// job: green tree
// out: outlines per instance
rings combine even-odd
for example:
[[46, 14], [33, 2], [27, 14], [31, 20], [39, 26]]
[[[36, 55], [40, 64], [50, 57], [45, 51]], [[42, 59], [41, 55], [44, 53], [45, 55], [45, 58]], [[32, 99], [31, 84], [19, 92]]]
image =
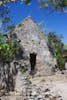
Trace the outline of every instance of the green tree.
[[67, 44], [64, 44], [64, 47], [63, 56], [65, 60], [66, 63], [67, 61]]
[[54, 49], [57, 61], [57, 64], [59, 68], [64, 68], [65, 61], [63, 57], [64, 45], [62, 41], [61, 36], [59, 36], [55, 33], [54, 32], [50, 32], [50, 34], [49, 32], [47, 36], [48, 36], [49, 43], [50, 42]]
[[[37, 0], [40, 2], [41, 6], [41, 8], [45, 8], [49, 7], [53, 9], [54, 10], [61, 9], [59, 10], [64, 11], [65, 7], [67, 7], [67, 0]], [[16, 2], [20, 0], [0, 0], [0, 5], [2, 5], [6, 3], [12, 2]], [[27, 4], [25, 5], [30, 5], [32, 1], [33, 0], [21, 0], [21, 2], [25, 2]]]
[[[1, 79], [2, 83], [4, 79], [4, 83], [6, 84], [6, 87], [4, 86], [9, 92], [10, 88], [13, 88], [14, 90], [14, 83], [13, 78], [13, 74], [11, 74], [10, 69], [11, 68], [10, 63], [15, 59], [17, 54], [18, 54], [18, 49], [15, 45], [13, 41], [7, 41], [7, 37], [6, 39], [7, 35], [3, 35], [2, 31], [1, 33], [0, 31], [0, 69], [4, 69], [2, 71], [3, 74], [1, 76], [1, 71], [0, 73], [1, 77], [0, 77], [2, 80]], [[5, 68], [6, 64], [8, 67], [7, 66], [5, 70]], [[6, 77], [7, 74], [7, 79]]]
[[10, 13], [10, 9], [6, 6], [0, 6], [0, 20], [1, 24], [0, 27], [0, 31], [4, 31], [7, 32], [7, 31], [12, 29], [14, 27], [12, 19], [12, 15]]
[[44, 8], [42, 9], [47, 8], [49, 7], [51, 10], [52, 11], [60, 10], [64, 12], [67, 6], [67, 0], [39, 0], [40, 4], [41, 4], [41, 8]]
[[[8, 7], [3, 5], [6, 5], [8, 3], [13, 3], [11, 2], [15, 3], [19, 1], [21, 2], [19, 3], [23, 2], [27, 5], [29, 6], [32, 2], [32, 0], [0, 0], [0, 19], [2, 23], [2, 28], [6, 29], [7, 30], [5, 31], [10, 30], [14, 27], [12, 20], [11, 22], [11, 16], [9, 12], [10, 12], [9, 9], [10, 8], [6, 8]], [[40, 6], [42, 9], [49, 8], [52, 10], [50, 11], [49, 9], [49, 13], [57, 10], [65, 11], [67, 7], [67, 0], [37, 0], [40, 4]], [[36, 1], [35, 0], [35, 2], [36, 2]]]
[[6, 36], [8, 35], [3, 35], [0, 31], [0, 61], [3, 62], [10, 62], [14, 59], [17, 52], [17, 48], [15, 47], [13, 42], [7, 42], [6, 38], [7, 40]]
[[[7, 3], [14, 2], [12, 3], [18, 2], [19, 0], [4, 0], [0, 0], [0, 6], [1, 6]], [[30, 5], [31, 4], [31, 0], [20, 0], [20, 1], [20, 2], [25, 2], [26, 5]]]

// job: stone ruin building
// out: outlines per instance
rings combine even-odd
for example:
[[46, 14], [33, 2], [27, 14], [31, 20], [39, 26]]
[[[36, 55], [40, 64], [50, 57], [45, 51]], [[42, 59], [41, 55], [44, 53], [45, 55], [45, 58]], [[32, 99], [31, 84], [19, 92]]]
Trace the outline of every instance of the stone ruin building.
[[[36, 69], [34, 70], [36, 70], [36, 74], [39, 75], [51, 75], [53, 74], [52, 70], [55, 66], [56, 64], [56, 60], [53, 48], [52, 47], [48, 41], [47, 36], [40, 30], [38, 25], [36, 23], [31, 17], [27, 17], [22, 23], [16, 26], [15, 30], [11, 32], [8, 36], [8, 37], [13, 38], [18, 40], [16, 41], [20, 41], [21, 48], [23, 48], [23, 52], [21, 49], [20, 51], [20, 55], [21, 56], [17, 57], [17, 61], [20, 57], [21, 59], [21, 60], [24, 65], [25, 66], [27, 67], [29, 71]], [[33, 66], [33, 68], [30, 67]], [[31, 62], [32, 60], [32, 64]], [[35, 69], [34, 67], [35, 65]]]
[[[10, 62], [10, 64], [5, 63], [4, 67], [2, 63], [0, 63], [0, 89], [6, 88], [5, 89], [5, 90], [12, 91], [14, 90], [15, 84], [15, 79], [19, 68], [21, 67], [21, 68], [25, 67], [27, 70], [27, 72], [31, 74], [32, 71], [32, 73], [34, 72], [36, 77], [36, 75], [39, 75], [43, 76], [46, 75], [50, 75], [54, 74], [53, 72], [53, 68], [54, 68], [56, 64], [56, 60], [54, 51], [52, 47], [48, 41], [47, 37], [39, 28], [39, 27], [34, 20], [30, 17], [27, 18], [13, 30], [8, 34], [8, 40], [12, 40], [10, 39], [16, 40], [17, 44], [18, 47], [19, 45], [19, 53], [14, 61]], [[19, 62], [21, 63], [18, 63]]]

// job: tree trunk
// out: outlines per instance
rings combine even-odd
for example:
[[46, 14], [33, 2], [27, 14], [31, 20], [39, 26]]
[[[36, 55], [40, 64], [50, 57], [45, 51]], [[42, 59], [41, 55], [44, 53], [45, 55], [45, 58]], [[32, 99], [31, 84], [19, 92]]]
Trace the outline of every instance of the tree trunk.
[[[15, 78], [14, 78], [16, 74], [16, 70], [17, 70], [15, 65], [14, 67], [14, 64], [9, 63], [11, 62], [5, 63], [1, 62], [0, 65], [0, 89], [4, 89], [8, 91], [13, 91], [14, 89], [15, 82]], [[12, 63], [13, 63], [13, 62], [12, 61]], [[14, 74], [14, 72], [15, 72], [15, 73]]]

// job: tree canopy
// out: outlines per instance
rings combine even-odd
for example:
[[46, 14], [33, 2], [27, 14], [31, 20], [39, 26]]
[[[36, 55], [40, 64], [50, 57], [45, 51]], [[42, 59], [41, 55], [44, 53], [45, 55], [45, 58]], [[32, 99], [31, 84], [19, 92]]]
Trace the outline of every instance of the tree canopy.
[[1, 33], [0, 31], [0, 62], [6, 62], [4, 63], [8, 62], [11, 62], [15, 57], [18, 51], [17, 46], [16, 48], [14, 42], [10, 41], [11, 42], [8, 42], [6, 36], [8, 35], [3, 35], [2, 31]]
[[[65, 11], [64, 10], [67, 6], [67, 0], [38, 0], [41, 4], [41, 8], [45, 8], [49, 7], [53, 9], [54, 10], [60, 9], [61, 11]], [[0, 0], [0, 5], [7, 4], [5, 3], [15, 2], [19, 1], [19, 0]], [[28, 5], [30, 5], [32, 1], [33, 0], [20, 0], [21, 1], [19, 2], [24, 2]], [[36, 2], [36, 1], [35, 0], [35, 2]]]
[[[13, 23], [11, 19], [13, 18], [11, 18], [12, 16], [10, 14], [9, 8], [5, 5], [8, 3], [13, 3], [11, 2], [15, 3], [19, 1], [25, 3], [28, 7], [32, 2], [32, 0], [0, 0], [0, 19], [2, 23], [2, 28], [7, 31], [8, 30], [15, 28], [14, 27]], [[40, 4], [40, 8], [42, 9], [49, 8], [51, 9], [48, 11], [52, 12], [57, 10], [61, 10], [61, 11], [65, 12], [67, 7], [67, 0], [37, 0]], [[36, 2], [36, 0], [34, 1]]]
[[1, 28], [0, 32], [1, 30], [5, 30], [5, 32], [8, 30], [10, 30], [8, 29], [14, 26], [12, 20], [12, 16], [11, 16], [9, 8], [5, 6], [1, 6], [0, 9], [0, 20], [2, 24], [1, 23], [0, 30]]
[[41, 4], [41, 8], [44, 8], [42, 9], [47, 8], [49, 7], [52, 11], [60, 10], [64, 12], [66, 10], [67, 4], [67, 0], [39, 0]]
[[54, 49], [57, 61], [57, 64], [59, 68], [64, 68], [65, 61], [63, 57], [64, 47], [64, 45], [62, 41], [61, 36], [60, 36], [53, 32], [49, 32], [51, 33], [48, 33], [48, 36], [47, 34], [49, 42], [51, 43]]

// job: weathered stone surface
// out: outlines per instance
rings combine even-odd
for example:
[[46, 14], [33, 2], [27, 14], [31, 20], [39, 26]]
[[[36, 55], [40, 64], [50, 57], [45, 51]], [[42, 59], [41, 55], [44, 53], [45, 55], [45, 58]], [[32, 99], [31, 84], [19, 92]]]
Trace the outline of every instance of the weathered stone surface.
[[23, 25], [21, 27], [17, 26], [15, 29], [11, 34], [13, 37], [15, 33], [17, 39], [21, 41], [20, 43], [21, 47], [23, 47], [25, 51], [25, 53], [28, 58], [28, 59], [23, 60], [27, 62], [25, 62], [26, 64], [26, 66], [27, 64], [29, 69], [30, 67], [30, 61], [29, 63], [30, 53], [36, 52], [35, 53], [37, 54], [36, 61], [36, 69], [38, 70], [37, 72], [37, 76], [38, 74], [43, 75], [49, 75], [53, 74], [52, 71], [52, 67], [54, 67], [56, 63], [55, 54], [54, 56], [54, 51], [50, 49], [52, 49], [48, 42], [48, 40], [44, 33], [42, 32], [41, 31], [38, 26], [33, 20], [31, 17], [26, 18], [21, 24]]
[[1, 89], [0, 93], [2, 90], [4, 94], [6, 91], [11, 91], [9, 90], [13, 91], [14, 90], [15, 82], [15, 76], [17, 73], [17, 69], [15, 65], [14, 66], [14, 62], [10, 62], [12, 63], [7, 64], [9, 63], [0, 63], [0, 91]]
[[67, 71], [67, 61], [65, 64], [65, 68]]

